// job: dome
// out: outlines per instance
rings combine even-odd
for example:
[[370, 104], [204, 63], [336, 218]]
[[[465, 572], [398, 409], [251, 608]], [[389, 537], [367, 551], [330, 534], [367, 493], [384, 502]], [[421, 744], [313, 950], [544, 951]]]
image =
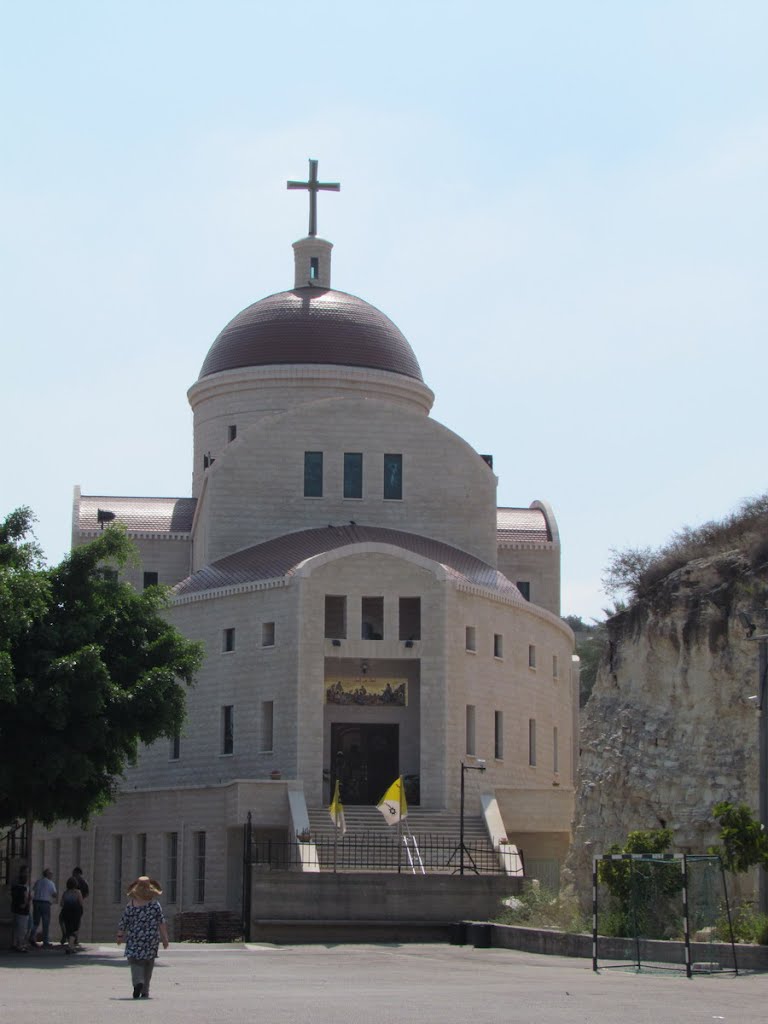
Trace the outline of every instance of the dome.
[[246, 367], [280, 364], [327, 364], [375, 369], [400, 374], [423, 382], [421, 370], [411, 347], [399, 329], [378, 309], [356, 296], [328, 288], [314, 287], [298, 287], [293, 290], [271, 295], [244, 309], [221, 331], [208, 352], [200, 373], [200, 379], [222, 371]]

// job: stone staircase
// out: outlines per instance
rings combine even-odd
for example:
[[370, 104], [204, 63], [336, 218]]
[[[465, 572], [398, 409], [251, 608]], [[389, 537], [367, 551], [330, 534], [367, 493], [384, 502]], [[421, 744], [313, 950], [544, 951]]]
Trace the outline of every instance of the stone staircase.
[[[375, 806], [345, 806], [344, 811], [347, 830], [343, 837], [338, 836], [334, 845], [335, 830], [326, 807], [308, 809], [311, 834], [317, 848], [320, 870], [332, 870], [335, 855], [337, 870], [380, 871], [397, 870], [399, 864], [403, 870], [411, 870], [407, 850], [398, 851], [398, 828], [388, 824]], [[427, 873], [450, 873], [458, 869], [460, 862], [459, 846], [460, 826], [458, 814], [410, 807], [402, 833], [408, 838], [411, 857], [416, 867], [420, 871], [419, 855]], [[470, 872], [474, 863], [479, 873], [498, 873], [499, 867], [498, 856], [492, 848], [483, 817], [465, 815], [464, 823], [465, 857], [465, 872]], [[418, 856], [410, 838], [415, 840]]]

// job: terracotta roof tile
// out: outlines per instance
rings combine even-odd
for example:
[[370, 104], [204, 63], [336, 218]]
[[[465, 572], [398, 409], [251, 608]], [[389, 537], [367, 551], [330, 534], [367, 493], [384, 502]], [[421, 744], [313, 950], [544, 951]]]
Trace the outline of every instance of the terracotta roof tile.
[[127, 497], [82, 495], [80, 500], [79, 529], [85, 531], [100, 529], [96, 514], [99, 509], [114, 513], [116, 522], [123, 523], [130, 532], [183, 533], [190, 533], [196, 504], [196, 498], [150, 497]]
[[301, 564], [310, 557], [350, 545], [371, 542], [393, 545], [441, 564], [449, 575], [458, 582], [463, 581], [507, 594], [520, 596], [514, 584], [492, 566], [459, 549], [435, 540], [410, 533], [384, 528], [360, 526], [344, 526], [311, 529], [282, 536], [233, 554], [202, 568], [174, 587], [174, 593], [179, 597], [193, 594], [292, 575]]
[[532, 543], [545, 543], [552, 540], [544, 512], [537, 508], [521, 508], [506, 507], [497, 509], [497, 542], [502, 543], [527, 542]]

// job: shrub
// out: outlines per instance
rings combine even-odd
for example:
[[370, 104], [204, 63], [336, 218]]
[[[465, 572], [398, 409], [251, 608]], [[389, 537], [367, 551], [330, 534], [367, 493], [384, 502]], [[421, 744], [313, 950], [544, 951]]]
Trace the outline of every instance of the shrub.
[[540, 884], [537, 879], [525, 880], [522, 892], [503, 901], [503, 909], [495, 921], [501, 924], [520, 925], [533, 928], [551, 928], [569, 932], [583, 932], [589, 930], [587, 919], [580, 910], [577, 899], [572, 890], [565, 890], [557, 895]]

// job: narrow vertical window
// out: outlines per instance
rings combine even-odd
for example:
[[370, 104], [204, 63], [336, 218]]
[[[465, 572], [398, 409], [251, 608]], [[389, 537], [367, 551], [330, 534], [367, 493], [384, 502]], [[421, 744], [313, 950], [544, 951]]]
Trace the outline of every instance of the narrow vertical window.
[[146, 874], [147, 866], [147, 833], [139, 833], [136, 837], [136, 873], [140, 876]]
[[310, 273], [309, 277], [310, 281], [318, 280], [319, 276], [319, 257], [315, 256], [310, 258]]
[[467, 705], [465, 716], [465, 740], [466, 754], [473, 757], [476, 753], [476, 709], [474, 705]]
[[402, 454], [384, 454], [384, 485], [383, 496], [385, 499], [396, 500], [402, 499], [403, 483], [403, 473]]
[[558, 727], [554, 726], [553, 729], [553, 771], [558, 774], [559, 771], [559, 746]]
[[226, 653], [233, 652], [235, 649], [235, 643], [236, 635], [234, 627], [230, 627], [223, 630], [222, 639], [222, 651]]
[[159, 574], [155, 571], [145, 571], [143, 574], [143, 589], [147, 589], [148, 587], [157, 585], [159, 581]]
[[194, 899], [195, 903], [205, 903], [205, 897], [206, 849], [206, 834], [204, 831], [194, 832], [193, 838], [194, 852], [194, 877], [193, 881]]
[[73, 854], [72, 859], [75, 865], [80, 865], [82, 860], [82, 840], [80, 836], [73, 839]]
[[57, 838], [53, 840], [53, 864], [54, 878], [58, 880], [61, 876], [61, 838]]
[[465, 629], [465, 649], [471, 652], [475, 652], [477, 648], [476, 645], [476, 628], [473, 626], [467, 626]]
[[352, 498], [357, 499], [362, 498], [363, 476], [363, 458], [362, 453], [344, 453], [344, 462], [343, 469], [344, 473], [343, 486], [343, 494], [344, 498]]
[[221, 749], [221, 753], [225, 755], [233, 754], [234, 742], [234, 709], [232, 705], [222, 706], [221, 725], [222, 734]]
[[504, 754], [503, 731], [503, 712], [498, 710], [494, 712], [494, 755], [496, 759], [503, 759]]
[[536, 668], [536, 646], [531, 644], [528, 648], [528, 666], [533, 669]]
[[536, 719], [529, 719], [529, 730], [529, 760], [528, 762], [530, 766], [536, 766]]
[[304, 497], [322, 497], [323, 493], [323, 452], [304, 452]]
[[112, 835], [112, 874], [113, 902], [121, 903], [123, 899], [122, 863], [123, 841], [122, 835]]
[[493, 653], [495, 658], [503, 658], [503, 636], [500, 634], [494, 634]]
[[261, 707], [261, 752], [272, 752], [274, 749], [274, 701], [263, 701]]
[[275, 622], [266, 622], [262, 624], [262, 647], [271, 647], [275, 645]]
[[530, 590], [531, 586], [529, 581], [517, 581], [516, 586], [519, 591], [521, 595], [526, 601], [530, 601]]
[[171, 832], [166, 835], [166, 850], [165, 889], [166, 893], [165, 898], [169, 904], [177, 904], [178, 880], [178, 832]]
[[346, 597], [342, 595], [325, 595], [325, 624], [324, 637], [330, 639], [346, 639], [347, 635], [346, 610]]
[[230, 443], [236, 439], [237, 435], [237, 425], [229, 425], [227, 429], [227, 439]]
[[552, 660], [552, 674], [554, 679], [557, 679], [559, 676], [559, 663], [557, 655], [553, 655]]
[[170, 741], [169, 754], [169, 760], [178, 760], [180, 757], [180, 733], [176, 731]]
[[361, 639], [378, 640], [383, 639], [384, 604], [383, 597], [363, 597], [361, 604]]
[[421, 639], [421, 599], [417, 597], [400, 597], [399, 602], [399, 640], [407, 642]]

